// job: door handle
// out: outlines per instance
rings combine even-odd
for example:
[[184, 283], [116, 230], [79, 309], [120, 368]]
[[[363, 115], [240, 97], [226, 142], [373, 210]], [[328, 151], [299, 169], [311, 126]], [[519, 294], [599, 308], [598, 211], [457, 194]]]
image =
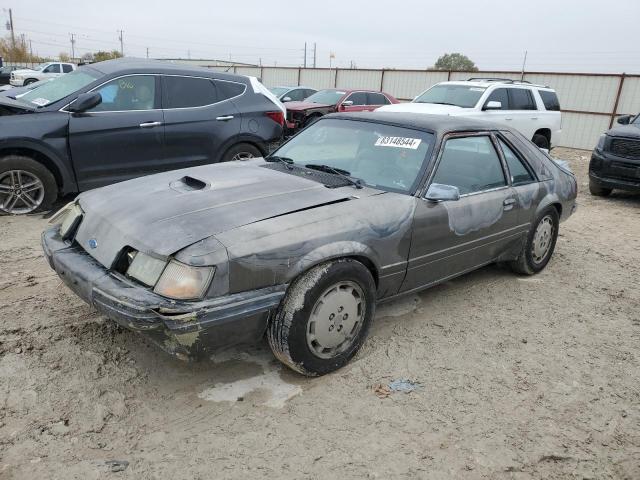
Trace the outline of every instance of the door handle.
[[151, 128], [162, 125], [162, 122], [156, 121], [152, 121], [154, 122], [149, 122], [141, 123], [139, 126], [142, 128]]
[[503, 201], [504, 210], [507, 211], [512, 209], [516, 201], [515, 198], [508, 198]]
[[225, 116], [220, 116], [215, 119], [218, 121], [228, 121], [233, 119], [235, 117], [232, 115], [229, 115]]
[[531, 117], [531, 120], [538, 120], [538, 117]]
[[504, 119], [507, 121], [510, 121], [514, 119], [510, 117], [508, 117]]

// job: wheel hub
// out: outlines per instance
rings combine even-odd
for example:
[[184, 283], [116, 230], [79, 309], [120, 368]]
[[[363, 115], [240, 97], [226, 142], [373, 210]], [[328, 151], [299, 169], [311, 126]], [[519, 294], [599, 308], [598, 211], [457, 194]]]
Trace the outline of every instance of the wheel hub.
[[554, 226], [553, 221], [550, 216], [545, 216], [538, 225], [534, 234], [532, 245], [532, 255], [534, 262], [541, 263], [547, 255], [550, 249], [553, 238], [554, 230]]
[[312, 353], [321, 358], [331, 358], [346, 350], [351, 344], [361, 328], [365, 311], [365, 301], [362, 289], [356, 284], [352, 282], [341, 282], [326, 290], [318, 299], [311, 312], [307, 328], [307, 343]]
[[44, 186], [41, 180], [33, 173], [21, 170], [10, 170], [0, 174], [0, 210], [7, 213], [16, 214], [22, 214], [29, 213], [37, 209], [41, 204], [44, 198]]

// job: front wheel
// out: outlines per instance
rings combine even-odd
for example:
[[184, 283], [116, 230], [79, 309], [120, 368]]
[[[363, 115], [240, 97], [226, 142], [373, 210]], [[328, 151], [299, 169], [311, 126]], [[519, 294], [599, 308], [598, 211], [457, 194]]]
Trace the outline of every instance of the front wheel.
[[23, 86], [27, 86], [38, 81], [37, 79], [28, 79], [24, 81]]
[[259, 149], [253, 145], [248, 143], [240, 143], [233, 146], [226, 151], [222, 159], [223, 162], [232, 161], [241, 161], [246, 160], [257, 157], [262, 157], [263, 155]]
[[532, 275], [537, 273], [544, 269], [548, 263], [554, 251], [557, 239], [559, 227], [559, 215], [557, 210], [551, 206], [544, 210], [536, 219], [519, 256], [515, 261], [511, 262], [511, 267], [515, 272], [528, 275]]
[[286, 365], [295, 371], [308, 376], [324, 375], [342, 367], [355, 355], [364, 342], [373, 319], [375, 308], [375, 284], [369, 270], [360, 262], [350, 259], [342, 259], [322, 264], [311, 269], [293, 282], [267, 331], [268, 341], [275, 356]]
[[612, 193], [612, 189], [610, 188], [606, 188], [602, 187], [596, 183], [592, 180], [590, 180], [589, 185], [589, 190], [592, 195], [595, 196], [605, 197], [610, 195]]

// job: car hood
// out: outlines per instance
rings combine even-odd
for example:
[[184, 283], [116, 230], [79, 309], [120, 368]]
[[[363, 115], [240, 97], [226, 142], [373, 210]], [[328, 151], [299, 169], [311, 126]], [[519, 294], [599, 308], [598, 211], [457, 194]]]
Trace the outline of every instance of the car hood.
[[318, 108], [327, 108], [332, 107], [332, 105], [322, 104], [318, 103], [304, 102], [293, 101], [295, 102], [286, 102], [285, 106], [287, 110], [300, 111]]
[[640, 138], [640, 124], [630, 124], [628, 125], [623, 125], [615, 126], [606, 133], [610, 136], [617, 137]]
[[124, 247], [128, 246], [149, 254], [166, 257], [200, 240], [255, 222], [322, 205], [348, 200], [352, 196], [351, 187], [330, 189], [318, 182], [261, 167], [267, 163], [259, 159], [246, 162], [234, 162], [190, 168], [143, 177], [83, 193], [79, 197], [79, 204], [85, 213], [75, 238], [87, 252], [105, 267], [110, 268]]
[[12, 73], [15, 75], [31, 75], [35, 73], [40, 73], [40, 72], [35, 70], [29, 69], [17, 69], [19, 70], [14, 70]]
[[388, 105], [379, 108], [375, 111], [386, 112], [417, 113], [433, 114], [440, 115], [458, 115], [463, 114], [469, 109], [451, 105], [447, 105], [424, 103], [415, 103], [403, 103]]
[[37, 110], [37, 106], [28, 104], [25, 102], [19, 101], [6, 96], [6, 93], [3, 93], [0, 97], [0, 115], [2, 116], [14, 114], [33, 112]]

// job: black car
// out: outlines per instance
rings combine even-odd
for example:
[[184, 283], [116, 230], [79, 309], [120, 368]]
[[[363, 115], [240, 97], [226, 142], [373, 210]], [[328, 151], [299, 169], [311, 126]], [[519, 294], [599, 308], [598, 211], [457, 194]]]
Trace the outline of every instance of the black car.
[[0, 67], [0, 85], [8, 85], [10, 80], [10, 73], [18, 68], [14, 66], [3, 66], [5, 67]]
[[640, 192], [640, 116], [625, 115], [617, 119], [620, 126], [616, 126], [602, 135], [592, 154], [589, 169], [589, 187], [591, 194], [598, 196], [608, 196], [614, 188], [634, 192]]
[[82, 67], [15, 98], [0, 97], [0, 212], [18, 214], [48, 208], [59, 194], [83, 191], [151, 173], [204, 164], [264, 156], [271, 145], [282, 137], [285, 109], [257, 79], [158, 61], [118, 59]]

